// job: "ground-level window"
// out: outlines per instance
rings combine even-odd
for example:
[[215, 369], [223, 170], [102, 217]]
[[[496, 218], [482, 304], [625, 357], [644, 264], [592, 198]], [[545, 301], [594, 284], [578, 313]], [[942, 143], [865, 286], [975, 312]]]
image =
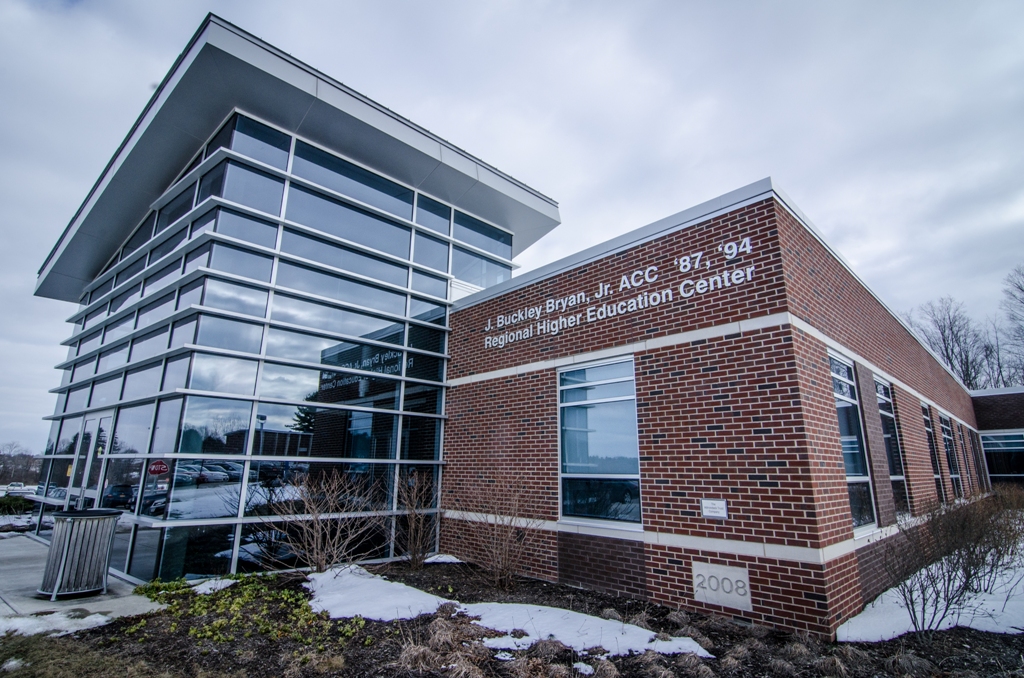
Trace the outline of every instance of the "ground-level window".
[[940, 415], [940, 423], [943, 443], [947, 461], [948, 469], [955, 497], [959, 498], [963, 498], [963, 489], [960, 474], [959, 465], [957, 460], [952, 425], [949, 418]]
[[939, 502], [945, 503], [946, 499], [941, 475], [939, 458], [931, 415], [930, 408], [925, 403], [921, 403], [922, 412], [927, 440], [929, 448], [931, 462], [936, 490], [936, 496]]
[[891, 386], [876, 377], [874, 383], [880, 415], [892, 489], [895, 505], [895, 509], [898, 514], [909, 514], [910, 510], [905, 474], [905, 466], [899, 434], [898, 417], [892, 397]]
[[875, 522], [872, 490], [861, 422], [860, 411], [855, 382], [853, 364], [845, 359], [830, 354], [829, 359], [839, 426], [851, 511], [854, 527], [864, 526]]
[[633, 360], [629, 359], [570, 368], [559, 373], [560, 446], [561, 450], [561, 504], [563, 517], [588, 518], [640, 523], [639, 458]]

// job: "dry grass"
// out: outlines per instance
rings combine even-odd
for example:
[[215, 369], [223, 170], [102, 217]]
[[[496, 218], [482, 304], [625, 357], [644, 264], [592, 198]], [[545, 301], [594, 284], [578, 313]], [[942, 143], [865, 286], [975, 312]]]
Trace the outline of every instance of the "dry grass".
[[613, 608], [605, 608], [600, 612], [600, 617], [607, 620], [619, 621], [623, 621], [623, 617], [618, 611]]
[[422, 645], [412, 644], [408, 644], [403, 647], [398, 659], [397, 665], [409, 671], [427, 671], [432, 670], [441, 666], [441, 658], [438, 654], [428, 647]]
[[[12, 658], [23, 662], [21, 668], [3, 674], [12, 678], [109, 678], [113, 676], [128, 678], [170, 678], [172, 674], [158, 669], [144, 662], [127, 660], [90, 650], [69, 639], [38, 635], [25, 637], [14, 635], [0, 638], [0, 666]], [[209, 678], [218, 678], [224, 674], [208, 673]]]

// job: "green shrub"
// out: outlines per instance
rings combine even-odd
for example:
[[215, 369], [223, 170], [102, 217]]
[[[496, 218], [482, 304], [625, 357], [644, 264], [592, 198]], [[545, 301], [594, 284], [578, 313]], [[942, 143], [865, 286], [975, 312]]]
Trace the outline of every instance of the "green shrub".
[[29, 512], [34, 506], [34, 502], [23, 497], [19, 496], [5, 496], [0, 498], [0, 515], [15, 515]]

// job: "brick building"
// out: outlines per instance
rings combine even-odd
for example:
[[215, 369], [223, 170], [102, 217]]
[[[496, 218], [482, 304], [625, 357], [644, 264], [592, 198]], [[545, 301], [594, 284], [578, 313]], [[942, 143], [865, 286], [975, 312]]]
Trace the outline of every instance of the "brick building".
[[522, 479], [532, 538], [525, 570], [536, 577], [827, 635], [887, 587], [881, 564], [883, 541], [894, 534], [898, 514], [920, 514], [938, 502], [971, 496], [989, 488], [970, 394], [841, 259], [788, 198], [766, 179], [458, 301], [452, 306], [442, 507], [445, 511], [440, 549], [472, 560], [482, 558], [484, 521], [495, 512], [508, 477]]

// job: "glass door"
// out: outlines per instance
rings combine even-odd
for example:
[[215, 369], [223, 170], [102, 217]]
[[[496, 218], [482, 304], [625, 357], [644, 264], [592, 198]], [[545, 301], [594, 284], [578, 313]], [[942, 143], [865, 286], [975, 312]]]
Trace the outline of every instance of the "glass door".
[[72, 474], [72, 482], [67, 494], [65, 510], [79, 510], [93, 508], [96, 504], [98, 483], [113, 421], [113, 411], [91, 413], [85, 419]]

